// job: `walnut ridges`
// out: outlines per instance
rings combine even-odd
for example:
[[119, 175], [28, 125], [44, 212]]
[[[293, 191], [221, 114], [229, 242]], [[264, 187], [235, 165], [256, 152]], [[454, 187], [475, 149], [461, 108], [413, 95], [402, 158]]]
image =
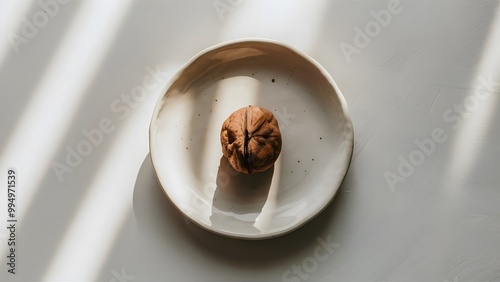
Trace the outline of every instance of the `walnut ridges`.
[[272, 167], [281, 152], [282, 140], [277, 120], [271, 112], [265, 109], [255, 106], [249, 106], [240, 109], [231, 114], [223, 123], [221, 131], [221, 142], [223, 155], [228, 159], [230, 164], [236, 171], [248, 174], [262, 172]]

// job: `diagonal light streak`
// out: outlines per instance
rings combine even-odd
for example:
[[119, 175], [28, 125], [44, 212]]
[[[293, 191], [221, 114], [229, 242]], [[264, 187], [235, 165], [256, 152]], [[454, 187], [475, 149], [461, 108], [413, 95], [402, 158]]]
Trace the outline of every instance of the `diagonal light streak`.
[[[54, 57], [32, 95], [15, 127], [15, 131], [9, 138], [1, 154], [0, 167], [4, 172], [9, 167], [15, 167], [20, 175], [24, 175], [22, 182], [22, 192], [19, 196], [18, 216], [22, 218], [23, 214], [28, 210], [39, 185], [45, 173], [61, 144], [83, 100], [85, 93], [96, 74], [130, 5], [132, 0], [125, 1], [85, 1], [79, 11], [67, 32]], [[0, 252], [2, 256], [6, 250], [4, 245]]]

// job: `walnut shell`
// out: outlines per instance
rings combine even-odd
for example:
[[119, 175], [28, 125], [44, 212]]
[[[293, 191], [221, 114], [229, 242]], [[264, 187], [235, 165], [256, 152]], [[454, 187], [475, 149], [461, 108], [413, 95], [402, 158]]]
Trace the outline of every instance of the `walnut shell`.
[[236, 171], [248, 174], [262, 172], [272, 167], [281, 152], [282, 142], [281, 134], [277, 120], [271, 112], [265, 109], [255, 106], [249, 106], [240, 109], [231, 114], [223, 123], [221, 131], [221, 141], [223, 154], [228, 160], [231, 165]]

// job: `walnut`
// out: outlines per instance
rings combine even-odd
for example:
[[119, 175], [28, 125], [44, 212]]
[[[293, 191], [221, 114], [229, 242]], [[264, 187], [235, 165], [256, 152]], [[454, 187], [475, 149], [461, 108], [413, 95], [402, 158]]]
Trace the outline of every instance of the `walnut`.
[[221, 141], [223, 154], [228, 160], [231, 165], [236, 171], [248, 174], [262, 172], [272, 167], [281, 152], [282, 140], [277, 120], [271, 112], [265, 109], [255, 106], [249, 106], [240, 109], [231, 114], [223, 123], [221, 131]]

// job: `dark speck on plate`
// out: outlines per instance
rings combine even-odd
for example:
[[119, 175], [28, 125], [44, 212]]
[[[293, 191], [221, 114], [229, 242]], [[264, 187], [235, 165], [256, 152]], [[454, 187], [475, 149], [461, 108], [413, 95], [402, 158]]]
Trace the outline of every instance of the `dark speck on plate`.
[[275, 81], [275, 79], [270, 80], [274, 83]]

